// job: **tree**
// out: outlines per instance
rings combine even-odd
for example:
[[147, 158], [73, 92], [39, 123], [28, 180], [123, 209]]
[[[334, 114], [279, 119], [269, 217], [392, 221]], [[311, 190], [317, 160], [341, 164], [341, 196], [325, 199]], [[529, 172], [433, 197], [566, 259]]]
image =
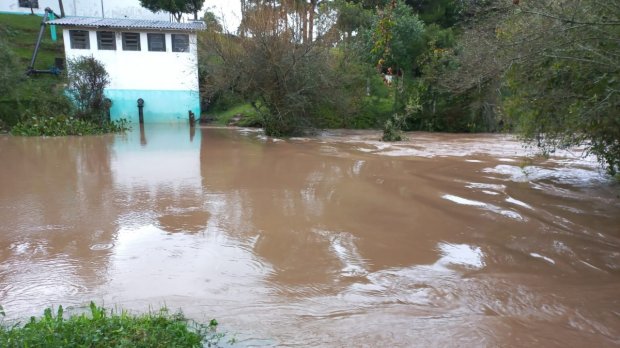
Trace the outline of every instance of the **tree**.
[[176, 20], [180, 22], [183, 14], [194, 13], [194, 19], [197, 19], [197, 14], [202, 8], [205, 0], [140, 0], [140, 5], [143, 7], [148, 9], [153, 12], [165, 11], [171, 13]]
[[574, 146], [584, 146], [585, 152], [596, 155], [612, 174], [620, 170], [620, 2], [600, 0], [542, 0], [521, 2], [513, 18], [497, 31], [505, 42], [505, 49], [513, 59], [513, 63], [507, 75], [506, 85], [509, 92], [504, 104], [506, 112], [524, 139], [537, 145], [545, 152], [552, 152], [557, 148], [566, 148]]
[[424, 36], [425, 28], [424, 24], [402, 0], [394, 1], [383, 10], [379, 10], [373, 21], [371, 28], [362, 31], [360, 37], [360, 55], [365, 56], [367, 61], [374, 66], [379, 63], [386, 67], [392, 67], [394, 71], [403, 70], [411, 75], [416, 65], [416, 59], [425, 51]]
[[348, 64], [353, 60], [316, 40], [312, 42], [300, 42], [295, 37], [295, 33], [284, 25], [278, 8], [267, 6], [251, 7], [247, 6], [242, 30], [248, 35], [243, 37], [206, 32], [200, 34], [201, 38], [207, 38], [202, 50], [210, 50], [200, 54], [209, 60], [210, 64], [205, 64], [206, 76], [207, 81], [203, 97], [211, 101], [224, 91], [233, 93], [254, 106], [267, 135], [280, 136], [299, 134], [310, 128], [324, 126], [328, 123], [336, 127], [342, 127], [347, 121], [346, 116], [357, 111], [353, 101], [355, 95], [363, 95], [364, 89], [363, 78], [358, 81], [350, 81], [362, 75], [352, 73]]
[[95, 121], [102, 125], [105, 120], [105, 111], [106, 106], [104, 92], [105, 88], [109, 83], [109, 76], [103, 65], [93, 57], [79, 57], [68, 62], [68, 92], [75, 103], [77, 108], [76, 116], [81, 119]]
[[223, 32], [223, 27], [220, 22], [218, 17], [211, 11], [207, 9], [204, 14], [202, 19], [205, 23], [207, 30], [212, 32], [221, 33]]

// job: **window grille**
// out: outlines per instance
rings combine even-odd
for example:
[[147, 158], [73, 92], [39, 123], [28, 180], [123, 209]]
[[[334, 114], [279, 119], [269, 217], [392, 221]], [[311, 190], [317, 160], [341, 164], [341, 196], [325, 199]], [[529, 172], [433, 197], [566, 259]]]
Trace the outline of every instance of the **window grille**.
[[148, 44], [148, 50], [150, 51], [154, 51], [165, 52], [166, 50], [165, 38], [165, 34], [155, 33], [149, 33], [147, 34]]
[[189, 52], [189, 35], [185, 34], [172, 34], [172, 51], [175, 52]]
[[32, 3], [32, 8], [39, 8], [38, 0], [19, 0], [19, 7], [28, 8], [30, 8]]
[[88, 31], [80, 30], [70, 30], [70, 40], [71, 48], [74, 49], [90, 49], [89, 33]]
[[122, 38], [123, 50], [128, 51], [139, 51], [141, 50], [140, 39], [140, 34], [138, 33], [131, 33], [127, 32], [129, 33], [124, 33], [122, 34]]
[[99, 31], [97, 32], [98, 48], [100, 50], [116, 50], [116, 41], [115, 32]]

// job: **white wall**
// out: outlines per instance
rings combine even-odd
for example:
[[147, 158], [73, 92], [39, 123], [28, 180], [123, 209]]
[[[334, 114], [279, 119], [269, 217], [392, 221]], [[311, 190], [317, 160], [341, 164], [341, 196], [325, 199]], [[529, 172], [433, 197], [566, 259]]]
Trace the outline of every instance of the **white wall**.
[[[102, 17], [102, 2], [103, 4], [103, 13], [106, 18], [136, 18], [150, 20], [159, 20], [170, 21], [170, 15], [166, 12], [154, 13], [141, 7], [138, 0], [63, 0], [63, 5], [66, 16]], [[30, 13], [30, 8], [20, 8], [18, 0], [0, 0], [0, 12]], [[39, 0], [39, 8], [34, 10], [41, 15], [46, 7], [50, 7], [55, 13], [60, 14], [60, 10], [58, 0]]]
[[197, 41], [195, 33], [189, 34], [190, 46], [190, 52], [172, 52], [171, 33], [166, 33], [166, 52], [149, 52], [146, 32], [141, 32], [141, 51], [122, 51], [122, 37], [120, 32], [116, 32], [116, 50], [98, 50], [96, 31], [90, 31], [90, 49], [71, 49], [69, 29], [63, 29], [63, 35], [66, 58], [71, 59], [81, 56], [92, 56], [104, 64], [110, 76], [111, 83], [107, 88], [112, 89], [151, 90], [185, 90], [198, 91], [198, 74]]

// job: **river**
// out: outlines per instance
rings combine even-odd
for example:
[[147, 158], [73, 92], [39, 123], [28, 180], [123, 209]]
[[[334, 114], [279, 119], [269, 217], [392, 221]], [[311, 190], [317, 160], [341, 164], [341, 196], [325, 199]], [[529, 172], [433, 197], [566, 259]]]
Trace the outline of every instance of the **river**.
[[610, 347], [620, 345], [620, 184], [606, 176], [593, 159], [580, 157], [579, 148], [543, 159], [508, 135], [471, 135], [409, 133], [407, 142], [390, 144], [378, 141], [378, 131], [333, 131], [306, 138], [272, 139], [255, 130], [149, 126], [121, 135], [51, 138], [0, 137], [0, 300], [9, 320], [41, 314], [44, 307], [63, 305], [72, 310], [86, 306], [90, 300], [139, 312], [165, 305], [201, 322], [217, 317], [222, 330], [236, 335], [237, 346], [527, 347]]

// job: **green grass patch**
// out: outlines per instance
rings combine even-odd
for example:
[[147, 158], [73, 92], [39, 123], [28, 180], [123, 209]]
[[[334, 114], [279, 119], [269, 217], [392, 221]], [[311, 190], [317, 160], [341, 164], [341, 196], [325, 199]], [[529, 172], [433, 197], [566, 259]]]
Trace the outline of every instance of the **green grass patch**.
[[[65, 318], [63, 307], [59, 306], [55, 314], [49, 307], [40, 319], [33, 317], [24, 325], [17, 324], [12, 326], [0, 325], [0, 346], [9, 348], [26, 347], [88, 347], [92, 348], [105, 347], [207, 347], [218, 346], [224, 335], [216, 333], [217, 321], [213, 320], [207, 325], [201, 325], [187, 319], [181, 313], [171, 314], [165, 307], [158, 311], [139, 315], [132, 315], [125, 311], [116, 312], [97, 306], [91, 302], [90, 312]], [[4, 314], [0, 306], [0, 316]]]
[[212, 117], [215, 124], [224, 126], [229, 124], [229, 123], [235, 116], [240, 115], [245, 119], [254, 119], [258, 118], [257, 112], [254, 108], [250, 103], [246, 103], [233, 106], [224, 110], [215, 110], [212, 112], [206, 113], [207, 117]]

